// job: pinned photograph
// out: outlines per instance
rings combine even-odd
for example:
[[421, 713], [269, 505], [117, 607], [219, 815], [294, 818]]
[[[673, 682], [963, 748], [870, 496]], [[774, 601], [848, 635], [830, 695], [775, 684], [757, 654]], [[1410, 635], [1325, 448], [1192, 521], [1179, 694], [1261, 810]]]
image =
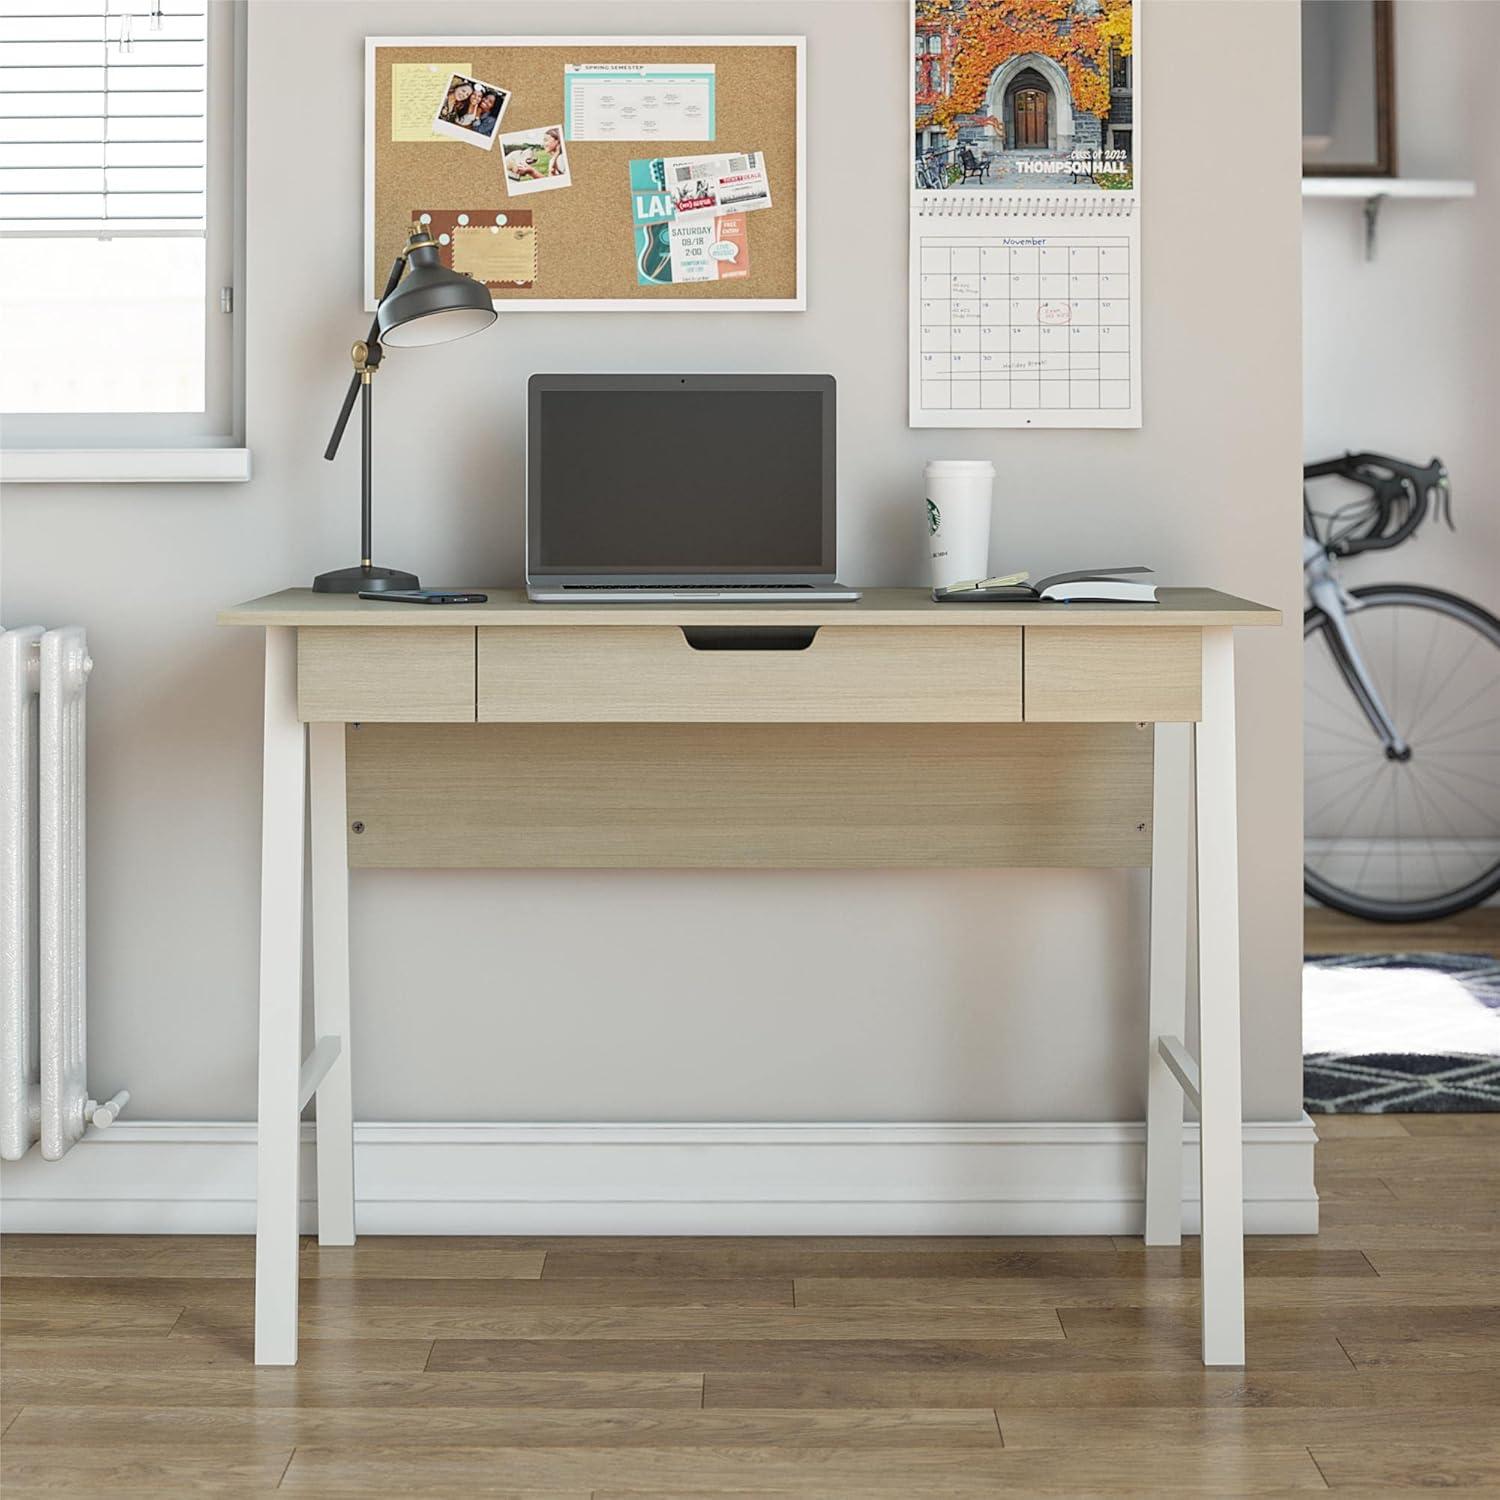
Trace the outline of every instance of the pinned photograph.
[[507, 193], [513, 196], [571, 186], [570, 168], [563, 144], [563, 127], [555, 125], [501, 136]]
[[432, 125], [434, 134], [462, 141], [488, 151], [494, 146], [496, 129], [510, 98], [510, 92], [500, 87], [456, 73], [451, 75]]

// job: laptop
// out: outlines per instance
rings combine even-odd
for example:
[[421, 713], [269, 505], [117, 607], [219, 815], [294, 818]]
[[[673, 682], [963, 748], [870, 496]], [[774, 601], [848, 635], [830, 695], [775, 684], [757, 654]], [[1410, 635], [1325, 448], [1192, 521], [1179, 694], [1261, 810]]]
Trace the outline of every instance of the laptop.
[[538, 602], [853, 602], [860, 594], [835, 582], [836, 443], [835, 380], [829, 375], [533, 375], [528, 395], [526, 572], [528, 596]]

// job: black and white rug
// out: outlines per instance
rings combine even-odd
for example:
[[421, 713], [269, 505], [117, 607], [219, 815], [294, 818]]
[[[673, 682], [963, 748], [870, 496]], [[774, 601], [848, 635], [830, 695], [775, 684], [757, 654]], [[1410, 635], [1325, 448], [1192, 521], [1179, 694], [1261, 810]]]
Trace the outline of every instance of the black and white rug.
[[1304, 1092], [1306, 1109], [1312, 1113], [1460, 1113], [1500, 1111], [1500, 960], [1477, 955], [1430, 954], [1344, 955], [1308, 959], [1303, 970]]

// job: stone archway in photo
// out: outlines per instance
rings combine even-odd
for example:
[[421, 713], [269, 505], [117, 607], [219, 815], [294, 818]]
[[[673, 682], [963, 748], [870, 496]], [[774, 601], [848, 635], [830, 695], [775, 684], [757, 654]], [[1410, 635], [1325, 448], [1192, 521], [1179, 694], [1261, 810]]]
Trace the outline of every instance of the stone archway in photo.
[[1016, 123], [1012, 101], [1007, 97], [1022, 74], [1033, 74], [1038, 84], [1050, 93], [1046, 111], [1047, 129], [1046, 149], [1065, 154], [1073, 150], [1074, 122], [1070, 87], [1066, 72], [1060, 64], [1038, 53], [1027, 52], [1010, 59], [992, 74], [986, 96], [986, 114], [1005, 123], [1005, 150], [1016, 149]]

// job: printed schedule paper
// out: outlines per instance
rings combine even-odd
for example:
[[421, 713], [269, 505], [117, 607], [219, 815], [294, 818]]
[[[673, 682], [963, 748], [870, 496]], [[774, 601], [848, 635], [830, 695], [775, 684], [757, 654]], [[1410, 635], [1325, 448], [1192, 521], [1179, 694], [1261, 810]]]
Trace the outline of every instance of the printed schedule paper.
[[564, 129], [568, 141], [711, 141], [715, 139], [715, 64], [684, 64], [601, 63], [564, 65]]
[[1072, 203], [1056, 215], [1002, 211], [968, 200], [961, 215], [944, 212], [957, 203], [914, 204], [911, 223], [910, 425], [939, 427], [1026, 426], [1136, 427], [1141, 424], [1138, 247], [1134, 216], [1124, 203], [1111, 203], [1105, 216], [1077, 215]]
[[1024, 26], [1016, 0], [964, 0], [961, 5], [914, 0], [912, 197], [910, 207], [909, 422], [912, 427], [1140, 427], [1142, 419], [1141, 341], [1139, 5], [1133, 0], [1093, 0], [1086, 12], [1072, 0], [1026, 0]]

